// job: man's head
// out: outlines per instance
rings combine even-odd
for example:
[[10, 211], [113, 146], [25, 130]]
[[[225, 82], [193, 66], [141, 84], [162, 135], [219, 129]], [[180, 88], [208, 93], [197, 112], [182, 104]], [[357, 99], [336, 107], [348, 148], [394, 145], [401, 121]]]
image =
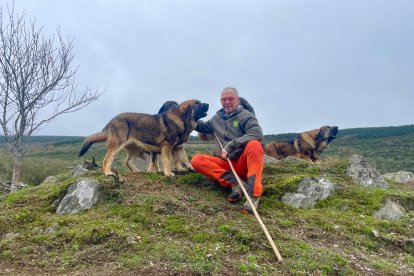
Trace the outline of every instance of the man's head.
[[225, 113], [227, 114], [231, 114], [232, 113], [236, 110], [240, 103], [240, 99], [238, 93], [236, 89], [232, 87], [228, 87], [223, 89], [220, 100]]

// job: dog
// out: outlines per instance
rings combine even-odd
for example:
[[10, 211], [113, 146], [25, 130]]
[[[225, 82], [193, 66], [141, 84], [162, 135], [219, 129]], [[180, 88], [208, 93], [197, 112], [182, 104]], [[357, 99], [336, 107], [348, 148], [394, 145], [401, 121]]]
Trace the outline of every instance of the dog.
[[[240, 104], [242, 107], [255, 115], [254, 109], [253, 108], [250, 104], [245, 98], [241, 97], [239, 97], [240, 99]], [[215, 138], [214, 134], [197, 133], [200, 140], [205, 141], [211, 141], [215, 139]]]
[[[145, 152], [142, 148], [141, 151], [137, 150], [138, 157], [142, 159], [145, 159], [145, 155], [148, 155], [149, 163], [148, 167], [147, 172], [155, 172], [160, 171], [160, 169], [158, 165], [158, 153], [154, 152]], [[180, 160], [176, 150], [174, 147], [173, 152], [173, 163], [176, 171], [186, 171], [187, 169], [194, 170], [191, 165], [188, 169], [185, 165], [184, 166], [185, 160]], [[158, 114], [160, 114], [171, 110], [178, 107], [179, 106], [178, 102], [174, 101], [166, 101], [161, 107], [158, 112]], [[139, 170], [132, 169], [127, 163], [127, 167], [132, 171], [137, 171]], [[180, 149], [177, 151], [179, 152], [182, 150]]]
[[323, 126], [318, 129], [313, 130], [304, 132], [299, 135], [292, 141], [273, 141], [269, 143], [264, 146], [264, 153], [279, 160], [287, 157], [292, 156], [305, 160], [311, 164], [318, 163], [321, 154], [324, 149], [328, 146], [330, 142], [335, 139], [338, 132], [338, 126]]
[[198, 120], [206, 116], [209, 106], [207, 103], [202, 103], [198, 100], [187, 100], [171, 110], [154, 115], [142, 113], [122, 113], [113, 118], [105, 127], [101, 132], [90, 135], [86, 138], [80, 151], [79, 156], [83, 156], [94, 143], [107, 141], [107, 152], [103, 162], [102, 170], [106, 176], [113, 176], [114, 174], [111, 170], [112, 163], [115, 156], [122, 148], [128, 152], [126, 162], [129, 166], [135, 166], [134, 162], [137, 157], [143, 151], [160, 153], [163, 166], [163, 173], [167, 176], [175, 176], [171, 171], [171, 162], [174, 148], [175, 154], [184, 164], [188, 168], [192, 168], [182, 145], [187, 142], [190, 134], [194, 129]]

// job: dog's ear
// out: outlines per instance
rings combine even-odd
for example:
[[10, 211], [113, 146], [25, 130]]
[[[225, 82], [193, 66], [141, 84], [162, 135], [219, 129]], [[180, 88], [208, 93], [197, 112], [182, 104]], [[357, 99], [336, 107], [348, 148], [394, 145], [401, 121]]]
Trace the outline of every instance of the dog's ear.
[[194, 115], [193, 113], [194, 109], [194, 104], [192, 104], [189, 102], [183, 102], [179, 107], [180, 112], [182, 115], [182, 117], [188, 120], [188, 119], [192, 119]]
[[315, 140], [316, 144], [318, 144], [322, 142], [324, 140], [325, 136], [325, 132], [327, 131], [327, 127], [325, 126], [324, 126], [320, 128], [316, 137], [315, 136]]
[[178, 107], [178, 103], [174, 101], [166, 101], [161, 107], [159, 111], [158, 110], [158, 114], [172, 110], [177, 107]]

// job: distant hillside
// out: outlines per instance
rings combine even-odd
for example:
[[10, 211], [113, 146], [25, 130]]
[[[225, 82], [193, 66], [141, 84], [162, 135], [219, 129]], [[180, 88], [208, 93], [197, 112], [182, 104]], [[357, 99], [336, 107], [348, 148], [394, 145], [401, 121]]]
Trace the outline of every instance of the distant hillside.
[[[414, 171], [414, 125], [406, 125], [408, 126], [386, 127], [375, 127], [344, 129], [340, 129], [336, 139], [331, 144], [322, 154], [322, 158], [329, 156], [337, 156], [343, 159], [349, 158], [352, 154], [357, 153], [363, 155], [376, 165], [377, 169], [382, 173], [389, 172], [395, 172], [401, 170], [410, 171]], [[99, 163], [103, 160], [106, 150], [105, 142], [94, 145], [82, 159], [77, 156], [84, 137], [74, 136], [33, 136], [31, 139], [32, 145], [25, 158], [24, 163], [24, 172], [30, 171], [30, 179], [25, 178], [29, 182], [36, 182], [47, 172], [41, 173], [41, 167], [47, 166], [51, 172], [60, 172], [66, 167], [90, 158], [94, 155]], [[4, 137], [0, 135], [0, 177], [10, 178], [12, 158], [7, 153], [6, 149], [1, 150], [3, 144], [4, 149]], [[191, 136], [186, 147], [187, 152], [190, 157], [195, 153], [211, 151], [210, 142], [199, 141], [198, 136]], [[287, 133], [281, 134], [264, 135], [264, 144], [274, 140], [290, 140], [295, 138], [299, 133]], [[115, 165], [119, 167], [121, 171], [126, 170], [123, 165], [125, 154], [120, 153], [115, 161]]]
[[[25, 137], [24, 140], [25, 142], [29, 141], [32, 143], [40, 144], [44, 143], [48, 143], [55, 146], [65, 144], [70, 144], [79, 143], [83, 141], [85, 137], [79, 136], [34, 136], [30, 137]], [[0, 136], [0, 144], [2, 144], [6, 143], [5, 137], [1, 135]]]

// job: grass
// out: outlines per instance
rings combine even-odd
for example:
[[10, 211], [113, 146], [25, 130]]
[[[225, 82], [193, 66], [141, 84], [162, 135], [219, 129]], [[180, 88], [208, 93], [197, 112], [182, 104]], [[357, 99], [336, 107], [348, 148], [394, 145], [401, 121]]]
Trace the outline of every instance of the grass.
[[[189, 274], [301, 275], [314, 273], [348, 275], [365, 274], [368, 270], [380, 274], [396, 274], [400, 271], [414, 271], [413, 250], [407, 242], [412, 236], [412, 211], [403, 219], [394, 222], [374, 220], [372, 215], [388, 197], [400, 199], [403, 203], [414, 200], [414, 191], [397, 186], [386, 190], [359, 187], [344, 175], [345, 160], [327, 158], [319, 167], [289, 162], [266, 166], [264, 177], [266, 190], [259, 208], [261, 216], [284, 259], [283, 264], [276, 263], [272, 250], [254, 217], [239, 214], [239, 210], [243, 202], [232, 205], [225, 201], [226, 190], [214, 185], [211, 181], [196, 173], [181, 174], [173, 178], [166, 178], [160, 174], [138, 173], [125, 176], [126, 182], [120, 186], [98, 173], [88, 176], [99, 179], [107, 199], [91, 209], [74, 215], [56, 215], [53, 204], [76, 179], [63, 174], [58, 176], [59, 181], [55, 184], [44, 184], [21, 190], [0, 200], [0, 234], [4, 237], [0, 242], [0, 268], [8, 267], [15, 272], [23, 271], [62, 273], [87, 273], [109, 275], [113, 273], [129, 273], [162, 275], [170, 273]], [[337, 181], [340, 188], [334, 195], [319, 203], [312, 209], [295, 209], [281, 203], [279, 199], [286, 192], [294, 192], [302, 178], [322, 176]], [[372, 230], [378, 231], [381, 237], [374, 237]], [[102, 270], [102, 263], [109, 264]]]
[[[33, 186], [0, 198], [0, 271], [8, 270], [13, 274], [81, 274], [103, 275], [124, 274], [245, 275], [306, 275], [319, 273], [323, 275], [363, 275], [368, 273], [394, 275], [414, 272], [413, 224], [414, 193], [412, 184], [406, 186], [390, 182], [390, 189], [358, 187], [345, 173], [348, 164], [344, 157], [355, 151], [366, 150], [367, 155], [383, 164], [390, 160], [391, 166], [400, 169], [407, 158], [385, 158], [389, 147], [401, 152], [404, 147], [380, 144], [390, 142], [387, 137], [354, 140], [345, 136], [337, 138], [323, 155], [322, 163], [314, 166], [299, 162], [286, 162], [265, 166], [263, 180], [265, 191], [259, 205], [259, 213], [284, 259], [284, 263], [276, 263], [271, 247], [254, 217], [242, 215], [239, 211], [243, 202], [230, 204], [225, 201], [228, 191], [197, 173], [180, 173], [171, 178], [158, 174], [143, 173], [127, 174], [123, 161], [125, 154], [120, 154], [113, 164], [124, 175], [125, 183], [120, 185], [98, 172], [86, 175], [100, 181], [105, 200], [86, 211], [72, 215], [56, 215], [56, 202], [76, 180], [68, 175], [69, 167], [83, 162], [77, 157], [80, 138], [63, 143], [51, 138], [52, 143], [35, 144], [27, 154], [23, 168], [23, 180]], [[280, 200], [286, 192], [295, 192], [300, 181], [306, 177], [323, 177], [335, 182], [339, 188], [334, 195], [318, 203], [311, 209], [296, 209], [283, 204]], [[398, 201], [407, 211], [407, 215], [397, 221], [377, 221], [372, 215], [390, 198]], [[97, 144], [92, 147], [85, 157], [90, 160], [94, 155], [99, 164], [105, 152], [105, 144]], [[12, 158], [3, 150], [0, 160], [0, 177], [6, 178]], [[189, 155], [210, 150], [210, 144], [188, 144], [186, 149]], [[39, 185], [48, 175], [58, 175], [57, 183]], [[411, 133], [397, 136], [397, 141], [409, 140]], [[378, 139], [372, 144], [378, 148], [376, 155], [369, 142]], [[380, 236], [373, 235], [375, 229]]]

